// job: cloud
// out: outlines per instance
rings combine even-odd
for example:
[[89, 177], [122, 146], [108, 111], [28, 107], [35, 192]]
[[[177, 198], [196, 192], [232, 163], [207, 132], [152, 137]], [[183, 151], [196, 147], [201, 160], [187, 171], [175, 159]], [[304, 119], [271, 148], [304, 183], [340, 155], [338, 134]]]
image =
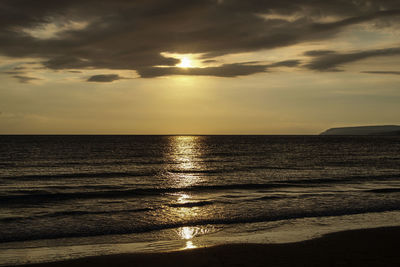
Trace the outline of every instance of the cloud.
[[294, 67], [301, 63], [297, 60], [290, 60], [286, 61], [283, 61], [270, 64], [260, 65], [253, 65], [259, 62], [251, 62], [230, 64], [226, 64], [219, 66], [215, 67], [193, 68], [165, 67], [154, 67], [139, 69], [138, 74], [143, 78], [152, 78], [161, 76], [176, 75], [190, 75], [205, 76], [228, 77], [233, 77], [242, 76], [265, 72], [270, 68], [279, 67]]
[[335, 53], [335, 51], [331, 50], [313, 50], [309, 51], [306, 51], [304, 54], [304, 55], [309, 56], [324, 56], [326, 55]]
[[298, 60], [285, 60], [287, 61], [283, 61], [277, 62], [269, 65], [267, 66], [271, 68], [274, 67], [295, 67], [299, 65], [300, 63], [300, 61]]
[[201, 62], [207, 64], [210, 63], [216, 63], [219, 61], [210, 59], [208, 60], [204, 60]]
[[117, 74], [102, 74], [100, 75], [96, 75], [92, 76], [87, 79], [88, 82], [112, 82], [118, 80], [123, 79], [125, 78], [121, 77]]
[[15, 76], [11, 76], [17, 79], [20, 83], [29, 83], [36, 80], [41, 80], [41, 79], [34, 77], [27, 76], [21, 75], [13, 75]]
[[[171, 0], [160, 1], [154, 0], [143, 1], [67, 0], [50, 1], [12, 0], [1, 0], [0, 5], [0, 55], [18, 58], [39, 58], [46, 68], [58, 70], [67, 69], [116, 69], [135, 70], [142, 73], [182, 73], [174, 67], [180, 59], [164, 57], [161, 52], [178, 53], [200, 53], [210, 64], [215, 56], [283, 47], [309, 41], [329, 39], [347, 27], [360, 23], [391, 19], [396, 26], [400, 12], [400, 2], [393, 0], [362, 0], [358, 1], [294, 0], [269, 1], [253, 0], [228, 0], [224, 1], [210, 0], [189, 0], [185, 1]], [[211, 69], [187, 71], [199, 75], [213, 72], [220, 76], [229, 75], [248, 75], [262, 71], [262, 66], [244, 66], [239, 63]], [[51, 29], [53, 34], [43, 35], [43, 29]], [[336, 18], [333, 22], [323, 23], [325, 18]], [[166, 66], [168, 70], [159, 70], [158, 66]], [[284, 19], [291, 16], [295, 19]]]
[[227, 64], [217, 67], [193, 68], [189, 68], [169, 67], [168, 68], [162, 67], [154, 67], [139, 69], [138, 71], [139, 75], [143, 78], [152, 78], [161, 76], [174, 75], [191, 75], [206, 76], [229, 77], [234, 77], [253, 74], [263, 72], [267, 69], [265, 65], [254, 65], [232, 64]]
[[360, 73], [373, 74], [383, 74], [396, 75], [400, 75], [400, 71], [363, 71]]
[[369, 58], [374, 57], [391, 56], [400, 55], [400, 47], [396, 47], [392, 48], [378, 49], [372, 50], [358, 51], [350, 53], [339, 53], [333, 52], [325, 53], [325, 52], [318, 54], [318, 51], [313, 51], [311, 54], [314, 54], [315, 58], [311, 60], [311, 62], [305, 65], [308, 69], [319, 71], [341, 71], [340, 67], [346, 64]]
[[24, 72], [18, 71], [6, 71], [2, 73], [10, 75], [15, 75], [24, 74]]
[[318, 23], [312, 26], [316, 29], [326, 30], [333, 29], [341, 28], [342, 27], [361, 23], [377, 19], [384, 19], [390, 17], [397, 16], [395, 17], [400, 16], [400, 10], [394, 9], [396, 10], [389, 10], [379, 11], [363, 15], [347, 18], [345, 19], [327, 23]]

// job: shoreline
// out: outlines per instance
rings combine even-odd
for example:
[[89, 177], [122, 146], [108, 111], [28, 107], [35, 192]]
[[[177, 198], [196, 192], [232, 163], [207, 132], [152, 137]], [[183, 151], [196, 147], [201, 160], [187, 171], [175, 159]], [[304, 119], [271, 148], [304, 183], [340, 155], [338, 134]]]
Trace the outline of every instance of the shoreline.
[[152, 253], [138, 253], [97, 256], [53, 262], [21, 265], [15, 266], [38, 267], [44, 267], [113, 266], [189, 266], [193, 267], [200, 266], [400, 266], [400, 253], [398, 253], [398, 243], [400, 239], [400, 227], [387, 227], [352, 230], [330, 233], [317, 238], [293, 243], [275, 244], [229, 244], [170, 252]]

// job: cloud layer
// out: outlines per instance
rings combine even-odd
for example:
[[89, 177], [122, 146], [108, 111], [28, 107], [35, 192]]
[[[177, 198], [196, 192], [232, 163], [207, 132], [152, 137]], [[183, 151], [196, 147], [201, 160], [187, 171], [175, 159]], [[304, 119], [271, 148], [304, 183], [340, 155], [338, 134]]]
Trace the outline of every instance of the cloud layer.
[[309, 69], [321, 71], [340, 71], [339, 67], [345, 64], [373, 57], [393, 56], [400, 55], [400, 47], [396, 47], [394, 48], [378, 49], [362, 51], [358, 51], [349, 53], [337, 53], [333, 51], [309, 51], [305, 54], [315, 57], [310, 63], [306, 65]]
[[383, 74], [396, 75], [400, 75], [400, 71], [364, 71], [361, 73], [374, 74]]
[[154, 67], [139, 69], [138, 72], [141, 77], [146, 78], [150, 78], [162, 76], [175, 75], [193, 75], [206, 76], [229, 77], [234, 77], [254, 74], [257, 73], [266, 72], [269, 68], [282, 67], [294, 67], [299, 65], [299, 61], [295, 60], [288, 61], [284, 61], [266, 65], [261, 65], [259, 64], [255, 65], [246, 63], [226, 64], [216, 67], [192, 68], [165, 67]]
[[[103, 0], [42, 0], [38, 1], [24, 0], [2, 0], [0, 4], [0, 55], [18, 58], [37, 58], [45, 67], [53, 70], [90, 68], [135, 70], [143, 77], [153, 77], [176, 74], [189, 75], [209, 75], [227, 77], [232, 77], [262, 72], [271, 67], [274, 63], [254, 65], [244, 64], [239, 62], [212, 67], [188, 69], [181, 69], [174, 67], [180, 60], [163, 56], [161, 52], [178, 53], [201, 53], [205, 62], [213, 63], [213, 57], [243, 52], [250, 52], [288, 46], [304, 42], [331, 38], [347, 27], [359, 23], [378, 20], [396, 24], [400, 15], [400, 2], [396, 0], [367, 0], [353, 1], [335, 0], [283, 0], [279, 1], [243, 0], [189, 0], [185, 1], [169, 0], [128, 1], [122, 0], [107, 1]], [[384, 50], [366, 53], [360, 52], [344, 55], [336, 53], [316, 56], [307, 67], [314, 70], [337, 70], [337, 67], [348, 62], [385, 53]], [[107, 76], [93, 76], [88, 80], [99, 81], [117, 80], [121, 77]], [[392, 50], [387, 52], [388, 55], [398, 53]], [[335, 18], [329, 22], [325, 18]]]
[[16, 79], [21, 83], [29, 83], [36, 80], [40, 80], [39, 78], [33, 77], [22, 75], [13, 75], [12, 77]]
[[123, 78], [116, 74], [103, 74], [99, 75], [96, 75], [92, 76], [87, 79], [88, 82], [112, 82], [118, 80], [123, 79]]

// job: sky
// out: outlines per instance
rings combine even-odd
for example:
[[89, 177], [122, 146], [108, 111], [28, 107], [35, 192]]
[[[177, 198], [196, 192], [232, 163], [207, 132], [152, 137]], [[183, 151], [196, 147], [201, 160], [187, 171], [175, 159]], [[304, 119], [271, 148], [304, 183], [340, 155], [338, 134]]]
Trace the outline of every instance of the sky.
[[1, 0], [0, 5], [0, 134], [317, 134], [332, 127], [400, 124], [400, 0], [282, 0], [276, 1], [246, 0], [149, 0], [143, 1], [111, 0]]

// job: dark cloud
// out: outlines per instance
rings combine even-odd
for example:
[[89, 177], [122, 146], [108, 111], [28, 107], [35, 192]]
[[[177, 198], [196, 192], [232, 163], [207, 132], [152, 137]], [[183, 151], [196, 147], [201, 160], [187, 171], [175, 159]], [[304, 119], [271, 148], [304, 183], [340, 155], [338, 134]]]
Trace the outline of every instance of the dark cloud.
[[96, 75], [92, 76], [87, 79], [88, 82], [112, 82], [118, 80], [123, 79], [125, 78], [118, 76], [120, 75], [114, 74], [104, 74], [100, 75]]
[[24, 72], [18, 71], [6, 71], [2, 73], [12, 75], [24, 74]]
[[299, 65], [300, 63], [300, 61], [298, 60], [285, 60], [287, 61], [282, 61], [278, 62], [268, 65], [268, 67], [295, 67]]
[[400, 55], [400, 50], [399, 46], [394, 48], [378, 49], [372, 50], [360, 51], [349, 53], [336, 53], [332, 52], [328, 53], [323, 53], [318, 56], [314, 55], [314, 59], [312, 59], [310, 63], [306, 64], [305, 66], [310, 69], [320, 71], [341, 71], [340, 67], [346, 64], [369, 58], [374, 57], [389, 56]]
[[[41, 58], [45, 67], [52, 69], [78, 69], [91, 68], [136, 70], [143, 74], [152, 71], [159, 73], [166, 72], [183, 72], [172, 66], [180, 63], [178, 59], [163, 57], [161, 52], [182, 53], [202, 53], [205, 60], [213, 60], [212, 57], [234, 53], [254, 51], [282, 47], [309, 41], [331, 38], [348, 26], [374, 20], [396, 19], [393, 23], [398, 23], [397, 19], [400, 13], [400, 2], [396, 0], [360, 0], [356, 1], [334, 0], [289, 0], [273, 1], [251, 0], [188, 0], [184, 1], [174, 0], [156, 1], [96, 0], [1, 0], [0, 5], [0, 54], [12, 57], [20, 57]], [[204, 73], [209, 71], [225, 75], [245, 75], [259, 72], [262, 67], [236, 64], [205, 70], [190, 70], [189, 73]], [[27, 33], [26, 29], [43, 29], [46, 23], [53, 23], [67, 30], [53, 34], [53, 38], [47, 39], [35, 38]], [[296, 14], [296, 20], [277, 19], [273, 16], [269, 19], [267, 15], [280, 15], [288, 16]], [[329, 16], [338, 17], [337, 21], [326, 23], [318, 22]], [[85, 28], [67, 28], [77, 22], [88, 24]], [[160, 65], [169, 66], [168, 70], [158, 70]]]
[[216, 63], [219, 61], [210, 59], [208, 60], [204, 60], [201, 62], [207, 64], [210, 63]]
[[352, 17], [337, 21], [328, 23], [318, 23], [313, 25], [314, 29], [319, 29], [324, 31], [332, 29], [337, 29], [342, 27], [360, 23], [377, 19], [384, 19], [388, 17], [396, 16], [400, 16], [400, 10], [387, 10], [385, 11], [380, 11], [358, 16]]
[[400, 75], [400, 71], [363, 71], [360, 73], [373, 74], [383, 74], [396, 75]]
[[335, 53], [335, 51], [331, 50], [309, 50], [311, 51], [306, 51], [304, 54], [304, 55], [309, 56], [324, 56], [326, 55]]
[[11, 77], [18, 79], [17, 80], [21, 83], [29, 83], [36, 80], [41, 80], [41, 79], [34, 77], [27, 76], [21, 75], [15, 75]]
[[140, 69], [138, 71], [139, 75], [144, 78], [152, 78], [161, 76], [176, 75], [195, 75], [206, 76], [229, 77], [233, 77], [253, 74], [263, 72], [266, 70], [266, 66], [262, 65], [254, 65], [232, 64], [227, 64], [217, 67], [193, 68], [189, 68], [169, 67], [168, 68], [162, 67], [152, 67]]

